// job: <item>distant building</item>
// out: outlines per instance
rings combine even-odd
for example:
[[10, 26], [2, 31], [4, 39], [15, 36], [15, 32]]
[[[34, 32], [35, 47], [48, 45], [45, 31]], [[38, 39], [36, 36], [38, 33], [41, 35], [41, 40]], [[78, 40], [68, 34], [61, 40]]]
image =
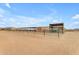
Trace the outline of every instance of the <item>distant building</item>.
[[36, 31], [36, 27], [24, 27], [20, 28], [15, 29], [17, 30], [24, 31]]
[[53, 24], [49, 24], [49, 30], [52, 32], [58, 32], [63, 33], [64, 31], [64, 23], [57, 23]]
[[48, 31], [49, 29], [49, 27], [47, 26], [45, 27], [37, 27], [36, 30], [38, 32]]

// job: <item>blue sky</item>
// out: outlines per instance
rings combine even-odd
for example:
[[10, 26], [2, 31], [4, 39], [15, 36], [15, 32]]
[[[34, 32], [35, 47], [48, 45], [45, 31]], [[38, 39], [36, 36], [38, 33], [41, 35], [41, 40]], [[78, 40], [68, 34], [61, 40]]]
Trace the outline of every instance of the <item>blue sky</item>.
[[37, 4], [31, 3], [0, 3], [0, 27], [29, 27], [30, 25], [30, 27], [34, 26], [32, 27], [37, 26], [47, 26], [51, 23], [59, 23], [63, 22], [65, 26], [65, 28], [66, 28], [70, 29], [79, 28], [79, 4], [77, 3], [56, 3], [58, 4], [54, 3], [38, 3], [40, 4], [36, 3]]

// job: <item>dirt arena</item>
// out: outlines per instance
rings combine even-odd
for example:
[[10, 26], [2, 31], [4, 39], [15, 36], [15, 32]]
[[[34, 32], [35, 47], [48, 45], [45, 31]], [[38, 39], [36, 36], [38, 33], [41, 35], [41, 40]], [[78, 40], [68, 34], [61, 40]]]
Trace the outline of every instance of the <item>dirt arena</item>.
[[44, 34], [45, 33], [31, 32], [27, 32], [23, 31], [25, 32], [21, 31], [20, 32], [18, 31], [0, 31], [0, 54], [3, 55], [68, 55], [75, 54], [79, 54], [79, 31], [69, 32], [65, 32], [64, 34], [60, 34], [60, 36], [59, 38], [57, 32], [56, 34], [50, 33], [46, 33], [45, 37]]

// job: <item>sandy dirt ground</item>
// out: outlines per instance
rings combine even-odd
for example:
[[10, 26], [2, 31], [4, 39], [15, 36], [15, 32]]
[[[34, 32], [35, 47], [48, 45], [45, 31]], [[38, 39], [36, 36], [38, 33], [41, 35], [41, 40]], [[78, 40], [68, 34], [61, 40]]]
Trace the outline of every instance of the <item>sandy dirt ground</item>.
[[65, 32], [64, 34], [60, 34], [60, 36], [59, 38], [57, 33], [54, 34], [52, 33], [46, 33], [45, 37], [44, 34], [45, 33], [31, 32], [27, 32], [19, 31], [21, 32], [17, 31], [0, 31], [0, 54], [3, 55], [74, 55], [72, 54], [76, 55], [74, 54], [79, 54], [79, 31], [69, 32]]

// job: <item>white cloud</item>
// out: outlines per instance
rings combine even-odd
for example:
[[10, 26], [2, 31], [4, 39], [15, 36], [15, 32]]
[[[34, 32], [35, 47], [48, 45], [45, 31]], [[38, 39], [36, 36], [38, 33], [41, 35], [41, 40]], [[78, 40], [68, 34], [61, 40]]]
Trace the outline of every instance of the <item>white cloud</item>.
[[53, 20], [52, 24], [53, 23], [59, 23], [59, 21], [57, 20]]
[[62, 23], [64, 21], [61, 19], [53, 19], [52, 23]]
[[74, 29], [75, 28], [79, 28], [79, 14], [74, 14], [76, 15], [72, 16], [72, 20], [73, 19], [71, 23], [68, 24], [69, 27]]
[[2, 15], [6, 13], [4, 9], [0, 8], [0, 14]]
[[9, 8], [11, 8], [10, 4], [8, 3], [4, 4]]
[[59, 21], [57, 20], [53, 20], [53, 23], [59, 23]]
[[65, 26], [68, 30], [69, 29], [79, 28], [79, 21], [73, 21], [75, 22], [67, 23], [66, 22]]
[[0, 14], [0, 18], [4, 17], [4, 16]]
[[79, 25], [79, 22], [77, 21], [76, 21], [72, 23], [74, 24], [72, 25]]
[[73, 16], [72, 19], [79, 19], [79, 14], [77, 14]]
[[[0, 16], [1, 20], [0, 21], [0, 27], [1, 25], [5, 27], [11, 26], [9, 27], [21, 27], [25, 26], [23, 27], [27, 26], [25, 27], [30, 26], [44, 26], [44, 23], [48, 23], [49, 24], [55, 22], [59, 22], [63, 20], [56, 18], [58, 19], [53, 19], [55, 18], [51, 16], [53, 15], [46, 15], [48, 16], [44, 15], [46, 16], [40, 18], [30, 17], [18, 15], [15, 15], [11, 13], [8, 13], [10, 12], [1, 8], [0, 9], [0, 14], [1, 12]], [[7, 15], [6, 16], [6, 14], [7, 14]], [[1, 19], [1, 17], [2, 17], [2, 18]], [[48, 25], [47, 24], [47, 26], [48, 26]]]

